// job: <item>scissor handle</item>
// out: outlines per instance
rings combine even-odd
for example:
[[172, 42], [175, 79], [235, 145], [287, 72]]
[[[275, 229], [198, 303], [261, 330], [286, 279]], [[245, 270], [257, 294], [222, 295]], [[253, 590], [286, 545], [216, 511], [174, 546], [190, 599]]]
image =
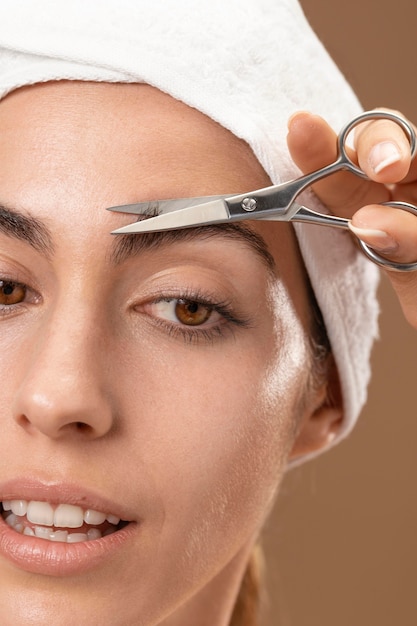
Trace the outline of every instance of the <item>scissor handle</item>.
[[350, 121], [343, 127], [338, 136], [339, 163], [347, 165], [350, 171], [363, 178], [369, 178], [358, 165], [356, 165], [348, 155], [346, 149], [346, 141], [349, 134], [354, 128], [365, 121], [370, 120], [386, 119], [392, 121], [401, 127], [409, 140], [411, 153], [413, 159], [417, 151], [417, 144], [416, 133], [413, 127], [407, 120], [395, 113], [381, 110], [374, 110], [361, 113]]
[[[358, 238], [358, 242], [362, 250], [367, 257], [376, 264], [385, 269], [389, 269], [393, 271], [404, 272], [414, 271], [417, 270], [417, 262], [411, 263], [399, 263], [391, 261], [379, 255], [369, 246]], [[409, 212], [417, 216], [417, 207], [411, 204], [403, 202], [396, 202], [385, 202], [381, 204]]]

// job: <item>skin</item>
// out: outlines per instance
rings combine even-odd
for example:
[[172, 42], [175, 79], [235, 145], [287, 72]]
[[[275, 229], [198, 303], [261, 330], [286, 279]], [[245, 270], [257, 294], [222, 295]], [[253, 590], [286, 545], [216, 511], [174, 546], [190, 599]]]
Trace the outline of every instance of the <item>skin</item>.
[[[25, 241], [0, 232], [0, 275], [28, 286], [24, 300], [0, 318], [2, 348], [0, 352], [2, 452], [0, 466], [2, 480], [29, 476], [43, 483], [69, 481], [75, 488], [90, 489], [123, 506], [140, 525], [129, 542], [99, 566], [83, 574], [60, 578], [25, 572], [0, 556], [0, 602], [3, 624], [99, 624], [117, 626], [185, 626], [227, 626], [250, 550], [275, 496], [288, 458], [326, 446], [342, 419], [340, 407], [329, 405], [327, 397], [338, 397], [325, 381], [313, 388], [310, 384], [310, 311], [304, 275], [292, 229], [286, 225], [251, 226], [264, 237], [277, 266], [273, 271], [248, 243], [219, 234], [161, 245], [114, 264], [109, 257], [116, 240], [109, 232], [132, 221], [131, 216], [103, 210], [109, 206], [150, 199], [239, 192], [269, 184], [266, 176], [246, 145], [200, 113], [147, 86], [61, 83], [18, 90], [0, 103], [0, 203], [42, 221], [49, 229], [53, 250], [47, 256]], [[215, 312], [205, 327], [187, 327], [167, 318], [157, 299], [204, 297], [227, 305], [232, 321]]]

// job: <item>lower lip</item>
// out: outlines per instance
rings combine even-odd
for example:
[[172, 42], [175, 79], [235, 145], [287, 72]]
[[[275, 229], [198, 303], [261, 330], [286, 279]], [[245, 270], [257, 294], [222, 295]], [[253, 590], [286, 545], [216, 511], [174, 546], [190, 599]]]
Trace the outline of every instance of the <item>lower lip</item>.
[[0, 515], [0, 554], [19, 568], [31, 573], [55, 576], [68, 576], [82, 573], [98, 566], [124, 547], [132, 538], [139, 525], [132, 522], [120, 530], [99, 539], [71, 544], [60, 542], [54, 542], [20, 534], [6, 524], [4, 520]]

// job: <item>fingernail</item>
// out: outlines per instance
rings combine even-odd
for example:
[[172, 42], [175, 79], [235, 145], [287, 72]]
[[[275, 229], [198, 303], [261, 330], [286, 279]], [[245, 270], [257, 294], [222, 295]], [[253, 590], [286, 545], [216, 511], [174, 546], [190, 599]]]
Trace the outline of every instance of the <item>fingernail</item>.
[[398, 243], [389, 234], [384, 231], [376, 229], [372, 229], [356, 227], [349, 221], [349, 228], [358, 238], [377, 251], [384, 253], [394, 253], [398, 248]]
[[290, 116], [287, 122], [287, 129], [291, 131], [291, 127], [294, 120], [301, 115], [305, 114], [309, 114], [310, 113], [304, 110], [298, 110]]
[[397, 162], [401, 159], [401, 154], [396, 144], [388, 141], [386, 142], [382, 142], [373, 147], [369, 156], [369, 163], [375, 173], [377, 174], [390, 165]]

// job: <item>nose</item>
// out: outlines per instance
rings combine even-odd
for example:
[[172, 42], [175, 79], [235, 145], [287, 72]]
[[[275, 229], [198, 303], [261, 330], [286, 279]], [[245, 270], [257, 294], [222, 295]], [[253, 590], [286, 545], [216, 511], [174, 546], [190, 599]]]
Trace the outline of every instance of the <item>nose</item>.
[[14, 398], [13, 413], [15, 421], [26, 430], [33, 433], [37, 431], [53, 439], [75, 436], [93, 439], [105, 436], [112, 429], [114, 416], [108, 386], [106, 382], [106, 358], [103, 359], [102, 346], [102, 334], [96, 324], [81, 314], [69, 314], [63, 315], [58, 313], [43, 320], [30, 343], [31, 351], [25, 356], [20, 385]]

